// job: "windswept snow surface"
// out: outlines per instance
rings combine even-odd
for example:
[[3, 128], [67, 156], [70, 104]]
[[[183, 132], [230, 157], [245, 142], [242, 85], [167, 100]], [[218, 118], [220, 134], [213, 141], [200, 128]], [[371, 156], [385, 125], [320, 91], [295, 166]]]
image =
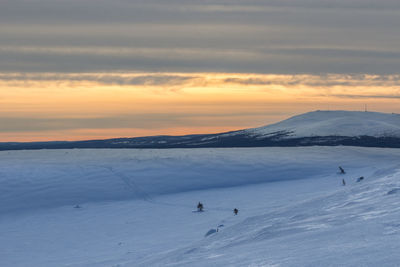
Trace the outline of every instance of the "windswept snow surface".
[[[340, 147], [303, 147], [297, 148], [178, 149], [158, 150], [123, 149], [105, 150], [53, 150], [0, 152], [0, 266], [225, 266], [398, 266], [400, 259], [400, 149]], [[193, 212], [199, 200], [205, 205], [205, 213]], [[347, 172], [340, 176], [338, 166], [342, 166]], [[361, 182], [355, 182], [360, 175], [366, 178]], [[234, 216], [232, 209], [239, 208], [239, 214]], [[342, 186], [343, 177], [347, 186]]]
[[295, 116], [278, 123], [262, 127], [245, 130], [243, 130], [253, 136], [262, 137], [273, 135], [277, 133], [288, 133], [284, 138], [294, 138], [320, 136], [362, 136], [385, 137], [400, 137], [400, 114], [393, 114], [373, 112], [341, 111], [315, 111]]

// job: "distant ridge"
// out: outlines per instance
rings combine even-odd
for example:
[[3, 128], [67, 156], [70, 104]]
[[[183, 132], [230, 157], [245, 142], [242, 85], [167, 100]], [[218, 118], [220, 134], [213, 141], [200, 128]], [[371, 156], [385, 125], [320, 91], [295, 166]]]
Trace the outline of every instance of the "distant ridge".
[[214, 147], [242, 147], [313, 146], [317, 145], [324, 146], [336, 146], [341, 145], [348, 146], [381, 147], [400, 148], [400, 114], [371, 112], [349, 111], [314, 111], [292, 117], [286, 120], [273, 124], [261, 127], [216, 134], [204, 134], [180, 136], [157, 136], [80, 141], [35, 142], [27, 143], [0, 143], [0, 150], [47, 149], [95, 148], [191, 148]]
[[400, 137], [400, 114], [392, 114], [373, 112], [349, 111], [315, 111], [292, 117], [286, 120], [267, 126], [247, 130], [245, 131], [256, 136], [264, 136], [277, 131], [284, 131], [288, 133], [287, 138], [292, 137], [328, 136], [359, 136], [388, 137]]

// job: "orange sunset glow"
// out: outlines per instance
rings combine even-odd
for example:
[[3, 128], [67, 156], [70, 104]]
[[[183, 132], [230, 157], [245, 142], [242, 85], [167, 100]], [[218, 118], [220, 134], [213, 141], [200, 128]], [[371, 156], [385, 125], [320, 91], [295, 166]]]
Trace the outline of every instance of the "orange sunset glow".
[[370, 0], [332, 1], [303, 0], [297, 1], [260, 1], [220, 0], [214, 1], [148, 0], [105, 1], [69, 0], [17, 0], [1, 2], [0, 10], [0, 142], [19, 141], [76, 140], [153, 135], [182, 135], [196, 133], [213, 133], [261, 126], [279, 121], [293, 115], [314, 110], [367, 110], [383, 112], [400, 112], [400, 77], [398, 73], [400, 66], [400, 24], [395, 0], [380, 5]]
[[0, 137], [4, 141], [78, 140], [155, 135], [181, 135], [197, 133], [214, 133], [264, 125], [279, 121], [297, 113], [320, 109], [324, 110], [331, 109], [363, 110], [366, 104], [369, 109], [387, 112], [400, 112], [399, 98], [394, 97], [398, 92], [398, 76], [348, 75], [294, 75], [203, 73], [118, 73], [114, 74], [100, 73], [60, 74], [51, 73], [37, 74], [26, 74], [12, 73], [0, 75], [0, 85], [2, 89], [0, 93], [2, 123]]

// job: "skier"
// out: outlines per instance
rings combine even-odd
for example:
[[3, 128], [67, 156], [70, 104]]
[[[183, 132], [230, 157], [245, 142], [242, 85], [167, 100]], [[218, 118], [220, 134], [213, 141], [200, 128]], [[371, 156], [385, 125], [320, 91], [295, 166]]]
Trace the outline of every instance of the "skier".
[[345, 174], [346, 173], [342, 167], [340, 166], [339, 165], [340, 173], [341, 174]]
[[358, 178], [357, 181], [358, 182], [360, 182], [365, 178], [362, 176]]
[[203, 206], [203, 205], [200, 201], [197, 206], [197, 208], [198, 212], [202, 212], [204, 207]]
[[238, 213], [238, 209], [236, 207], [233, 211], [236, 216]]
[[342, 180], [342, 185], [345, 186], [346, 184], [345, 180], [343, 178]]

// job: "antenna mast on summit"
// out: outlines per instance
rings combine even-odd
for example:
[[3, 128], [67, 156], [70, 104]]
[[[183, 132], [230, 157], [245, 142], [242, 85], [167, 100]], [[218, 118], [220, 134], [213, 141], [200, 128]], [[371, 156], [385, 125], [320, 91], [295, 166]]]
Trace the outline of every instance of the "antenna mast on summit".
[[367, 112], [367, 104], [365, 104], [365, 112]]

